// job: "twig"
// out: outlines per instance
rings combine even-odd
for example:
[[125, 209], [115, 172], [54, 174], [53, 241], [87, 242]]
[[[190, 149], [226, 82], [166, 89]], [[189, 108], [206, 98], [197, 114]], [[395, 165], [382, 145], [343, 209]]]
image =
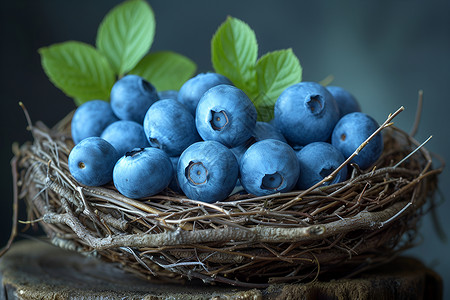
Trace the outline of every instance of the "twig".
[[410, 136], [414, 137], [416, 134], [418, 130], [421, 117], [422, 110], [423, 106], [423, 90], [419, 90], [418, 93], [418, 100], [417, 104], [415, 120], [410, 132]]
[[27, 109], [26, 110], [26, 106], [20, 101], [19, 100], [19, 105], [22, 109], [25, 115], [27, 122], [28, 126], [27, 128], [32, 134], [34, 139], [35, 137], [33, 131], [33, 125]]
[[392, 120], [400, 113], [405, 109], [402, 105], [397, 111], [389, 115], [385, 122], [376, 130], [356, 149], [353, 154], [348, 157], [344, 162], [329, 175], [319, 182], [302, 192], [297, 196], [290, 201], [274, 209], [277, 210], [283, 210], [289, 208], [297, 202], [301, 200], [303, 196], [304, 196], [318, 187], [327, 182], [333, 179], [340, 171], [344, 167], [356, 156], [357, 156], [362, 149], [382, 130], [392, 125]]
[[395, 165], [394, 166], [393, 168], [396, 168], [410, 157], [426, 144], [432, 137], [431, 135], [428, 139], [427, 139], [420, 145], [400, 161]]
[[10, 236], [6, 245], [0, 252], [0, 257], [2, 257], [10, 248], [14, 240], [17, 235], [18, 213], [19, 209], [18, 198], [18, 189], [17, 182], [18, 178], [17, 169], [17, 164], [18, 158], [14, 157], [11, 161], [12, 172], [13, 182], [13, 208], [12, 227], [11, 231]]

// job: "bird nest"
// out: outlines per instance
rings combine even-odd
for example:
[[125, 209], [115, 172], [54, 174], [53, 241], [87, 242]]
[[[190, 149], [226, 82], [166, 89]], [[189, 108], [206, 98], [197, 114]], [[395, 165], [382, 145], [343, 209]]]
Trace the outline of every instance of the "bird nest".
[[41, 123], [29, 127], [35, 140], [17, 149], [13, 164], [18, 199], [25, 199], [30, 223], [38, 222], [54, 244], [112, 262], [118, 262], [123, 269], [151, 280], [176, 282], [197, 278], [209, 283], [219, 282], [246, 287], [265, 287], [270, 283], [309, 281], [332, 274], [333, 278], [352, 275], [360, 271], [389, 261], [401, 251], [411, 246], [416, 235], [416, 226], [437, 186], [437, 176], [443, 168], [433, 168], [431, 154], [408, 134], [391, 125], [396, 112], [387, 119], [374, 134], [383, 130], [384, 152], [372, 169], [362, 171], [355, 165], [350, 165], [351, 176], [347, 181], [327, 186], [319, 183], [307, 190], [258, 197], [248, 194], [235, 194], [223, 201], [210, 204], [189, 199], [168, 189], [157, 195], [139, 200], [130, 199], [119, 194], [112, 184], [100, 187], [81, 186], [70, 174], [67, 161], [73, 142], [70, 136], [70, 114], [51, 130]]

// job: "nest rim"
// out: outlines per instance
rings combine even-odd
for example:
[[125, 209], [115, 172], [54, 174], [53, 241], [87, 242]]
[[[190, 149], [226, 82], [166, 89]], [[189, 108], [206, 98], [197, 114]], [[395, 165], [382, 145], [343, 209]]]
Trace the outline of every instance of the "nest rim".
[[[176, 281], [197, 278], [209, 283], [221, 283], [249, 287], [266, 287], [269, 283], [313, 280], [328, 270], [335, 271], [342, 267], [353, 265], [352, 272], [343, 272], [347, 276], [389, 261], [404, 249], [411, 246], [414, 234], [401, 246], [401, 237], [414, 230], [424, 205], [436, 187], [435, 181], [443, 166], [432, 168], [432, 158], [430, 153], [408, 134], [393, 126], [388, 127], [388, 138], [393, 132], [405, 138], [410, 148], [416, 147], [421, 156], [419, 164], [421, 171], [391, 165], [363, 172], [355, 166], [351, 177], [346, 181], [322, 187], [315, 186], [305, 191], [296, 191], [259, 197], [248, 195], [231, 196], [224, 201], [211, 204], [189, 199], [168, 191], [151, 197], [135, 200], [120, 195], [111, 185], [103, 187], [87, 187], [77, 184], [67, 171], [67, 158], [71, 145], [67, 131], [71, 113], [51, 130], [42, 124], [31, 127], [35, 143], [23, 145], [16, 153], [14, 167], [19, 175], [16, 180], [21, 189], [18, 198], [25, 198], [30, 220], [37, 219], [54, 244], [80, 252], [94, 254], [108, 261], [121, 263], [124, 269], [151, 280]], [[377, 176], [397, 173], [403, 176], [414, 176], [410, 182], [384, 198], [380, 197], [376, 206], [362, 206], [367, 191], [371, 188], [368, 180]], [[286, 279], [279, 271], [269, 268], [259, 275], [262, 281], [251, 275], [247, 281], [244, 270], [248, 264], [258, 268], [259, 253], [244, 252], [260, 244], [259, 250], [264, 249], [266, 258], [261, 261], [293, 265], [297, 270], [301, 264], [312, 264], [317, 267], [308, 267], [304, 272], [296, 271]], [[316, 217], [337, 204], [344, 205], [350, 203], [358, 208], [351, 216], [337, 215], [325, 221], [317, 221]], [[342, 241], [357, 232], [368, 235], [357, 243], [358, 249], [341, 249], [340, 255], [333, 254]], [[295, 211], [295, 207], [307, 197], [312, 197], [311, 204], [325, 198], [329, 198], [325, 206], [318, 207], [311, 213]], [[321, 253], [325, 253], [321, 262], [312, 252], [304, 251], [309, 257], [302, 256], [299, 250], [294, 258], [287, 255], [298, 244], [305, 248], [309, 241]], [[145, 221], [158, 219], [158, 226], [150, 224], [147, 229], [154, 227], [159, 229], [150, 234], [139, 227], [135, 233], [125, 234], [131, 223]], [[134, 219], [123, 222], [106, 214], [116, 207], [125, 216], [132, 210], [139, 210]], [[355, 201], [336, 196], [341, 190], [357, 184], [361, 185], [359, 196], [352, 195]], [[292, 217], [287, 224], [271, 224], [265, 220], [288, 213]], [[206, 229], [194, 226], [208, 218], [216, 220], [217, 224]], [[229, 246], [223, 251], [210, 244], [225, 243], [231, 240], [238, 244], [234, 248]], [[224, 271], [216, 265], [222, 255], [228, 260], [225, 265], [234, 267]], [[403, 223], [381, 238], [374, 233], [386, 231], [397, 223]], [[162, 211], [168, 201], [183, 209]], [[196, 257], [190, 261], [183, 256], [191, 246]], [[33, 153], [32, 147], [51, 149], [48, 154]], [[251, 202], [260, 202], [259, 210], [254, 207], [251, 214], [246, 211]], [[380, 260], [370, 251], [379, 255], [380, 248], [389, 250]], [[245, 224], [252, 215], [263, 218], [256, 222]], [[412, 189], [411, 199], [397, 200]], [[95, 224], [89, 230], [83, 230], [83, 222]], [[205, 215], [190, 216], [190, 211], [202, 211]], [[321, 239], [331, 239], [327, 246], [320, 243]], [[303, 217], [301, 225], [291, 221]], [[209, 264], [214, 265], [214, 272], [207, 271]], [[24, 168], [28, 158], [35, 161]], [[185, 215], [189, 216], [176, 220], [171, 217]], [[275, 245], [290, 244], [282, 249]], [[389, 151], [385, 150], [382, 157], [389, 156]], [[366, 251], [360, 250], [362, 244], [366, 244]], [[172, 254], [178, 251], [177, 258]], [[235, 211], [229, 210], [234, 205]]]

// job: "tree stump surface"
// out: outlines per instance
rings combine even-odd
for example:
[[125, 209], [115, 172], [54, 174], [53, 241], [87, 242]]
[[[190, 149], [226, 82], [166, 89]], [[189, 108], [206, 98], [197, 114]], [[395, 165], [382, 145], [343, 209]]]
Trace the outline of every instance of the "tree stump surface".
[[207, 285], [197, 281], [184, 284], [161, 284], [146, 281], [124, 272], [113, 264], [107, 263], [37, 241], [21, 241], [16, 243], [0, 261], [0, 277], [2, 284], [0, 299], [141, 299], [296, 299], [442, 299], [442, 280], [438, 274], [424, 266], [419, 260], [406, 257], [400, 257], [385, 265], [360, 274], [357, 278], [333, 280], [326, 282], [319, 281], [303, 284], [274, 284], [265, 289], [248, 289], [222, 285]]

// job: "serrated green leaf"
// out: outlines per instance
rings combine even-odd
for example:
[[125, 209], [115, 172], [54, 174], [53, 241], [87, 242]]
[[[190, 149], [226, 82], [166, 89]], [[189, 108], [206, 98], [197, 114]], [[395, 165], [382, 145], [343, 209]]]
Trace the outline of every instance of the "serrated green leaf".
[[149, 50], [153, 41], [155, 30], [155, 21], [154, 14], [150, 6], [144, 0], [128, 0], [112, 9], [104, 18], [99, 27], [97, 35], [96, 45], [102, 54], [106, 56], [116, 74], [121, 76], [135, 67], [139, 61]]
[[79, 42], [73, 41], [69, 41], [39, 49], [42, 67], [52, 83], [70, 97], [77, 98], [77, 101], [83, 102], [94, 99], [109, 100], [110, 91], [115, 81], [114, 73], [107, 61], [93, 46]]
[[255, 65], [258, 53], [258, 47], [254, 31], [244, 22], [236, 18], [228, 17], [226, 21], [220, 26], [214, 35], [211, 42], [211, 49], [212, 63], [215, 71], [229, 78], [235, 86], [243, 90], [251, 98], [257, 96], [256, 87], [256, 78]]
[[285, 49], [271, 52], [266, 54], [260, 58], [256, 64], [256, 68], [258, 88], [273, 105], [283, 90], [292, 85], [301, 81], [302, 77], [302, 69], [299, 61], [291, 49]]
[[196, 64], [188, 58], [180, 54], [169, 51], [160, 51], [146, 55], [130, 73], [138, 75], [144, 78], [155, 86], [157, 90], [161, 91], [166, 90], [178, 90], [183, 84], [187, 80], [192, 77], [196, 70]]

